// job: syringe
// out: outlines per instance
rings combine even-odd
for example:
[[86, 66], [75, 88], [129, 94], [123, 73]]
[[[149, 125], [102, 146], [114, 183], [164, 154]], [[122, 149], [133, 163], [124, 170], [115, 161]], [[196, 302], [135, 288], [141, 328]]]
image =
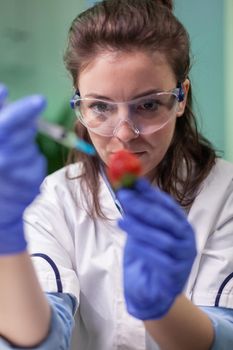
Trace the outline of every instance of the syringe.
[[81, 139], [77, 137], [75, 133], [71, 131], [67, 131], [66, 129], [59, 125], [48, 122], [44, 119], [40, 118], [38, 121], [38, 131], [54, 140], [60, 144], [61, 144], [69, 148], [74, 148], [79, 150], [87, 154], [92, 156], [96, 155], [96, 153], [95, 149], [92, 145]]

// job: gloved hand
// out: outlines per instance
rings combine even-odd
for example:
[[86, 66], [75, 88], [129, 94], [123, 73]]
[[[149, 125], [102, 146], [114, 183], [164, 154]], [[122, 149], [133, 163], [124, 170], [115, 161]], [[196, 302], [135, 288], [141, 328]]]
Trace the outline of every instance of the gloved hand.
[[128, 311], [133, 316], [142, 320], [157, 319], [165, 315], [169, 310], [178, 295], [182, 292], [190, 272], [196, 253], [196, 247], [193, 229], [187, 220], [184, 212], [172, 198], [158, 189], [153, 188], [145, 179], [140, 179], [136, 181], [134, 189], [122, 189], [118, 191], [117, 196], [122, 206], [125, 213], [124, 217], [119, 221], [119, 227], [128, 233], [124, 253], [123, 271], [124, 273], [124, 291], [125, 299]]
[[46, 103], [44, 99], [40, 96], [36, 95], [24, 98], [8, 105], [4, 104], [7, 95], [7, 91], [6, 87], [0, 84], [0, 255], [13, 254], [23, 252], [26, 248], [26, 242], [24, 237], [22, 217], [24, 210], [32, 201], [38, 192], [40, 183], [45, 175], [45, 159], [39, 152], [37, 147], [34, 141], [36, 133], [36, 124], [37, 118], [44, 108]]

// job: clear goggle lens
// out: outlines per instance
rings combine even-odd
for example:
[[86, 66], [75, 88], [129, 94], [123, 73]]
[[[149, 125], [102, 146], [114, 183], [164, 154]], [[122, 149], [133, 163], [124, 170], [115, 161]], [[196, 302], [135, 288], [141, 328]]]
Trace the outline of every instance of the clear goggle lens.
[[170, 119], [176, 115], [176, 110], [179, 99], [179, 90], [178, 88], [168, 92], [156, 93], [126, 102], [114, 102], [100, 99], [82, 98], [77, 97], [72, 100], [72, 107], [74, 108], [76, 115], [83, 125], [95, 133], [104, 136], [113, 136], [117, 127], [125, 121], [140, 134], [150, 134], [160, 129], [169, 122]]

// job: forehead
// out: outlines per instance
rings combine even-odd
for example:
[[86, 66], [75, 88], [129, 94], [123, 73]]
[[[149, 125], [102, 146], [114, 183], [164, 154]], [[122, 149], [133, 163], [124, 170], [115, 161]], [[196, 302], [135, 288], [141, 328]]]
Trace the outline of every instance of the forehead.
[[157, 52], [152, 54], [138, 51], [132, 51], [128, 52], [104, 52], [98, 55], [86, 65], [84, 69], [80, 73], [77, 82], [77, 88], [80, 90], [81, 96], [91, 92], [101, 94], [107, 96], [112, 93], [114, 98], [130, 98], [134, 94], [139, 93], [144, 90], [154, 89], [167, 90], [173, 88], [176, 83], [175, 77], [171, 67], [168, 63], [164, 54]]

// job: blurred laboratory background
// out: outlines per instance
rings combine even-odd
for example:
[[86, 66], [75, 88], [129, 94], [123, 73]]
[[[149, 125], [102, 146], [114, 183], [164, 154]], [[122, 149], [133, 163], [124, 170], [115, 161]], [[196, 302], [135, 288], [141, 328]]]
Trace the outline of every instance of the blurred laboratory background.
[[[74, 122], [74, 117], [69, 105], [69, 100], [73, 92], [72, 82], [63, 65], [63, 55], [66, 47], [67, 33], [71, 22], [77, 14], [92, 5], [95, 1], [75, 0], [0, 0], [0, 81], [8, 85], [10, 92], [9, 101], [29, 94], [40, 93], [46, 96], [49, 104], [43, 116], [49, 121], [60, 124], [70, 129]], [[198, 116], [199, 127], [203, 134], [212, 142], [223, 158], [233, 161], [233, 66], [233, 0], [175, 0], [175, 13], [186, 27], [190, 34], [192, 49], [192, 65], [191, 77], [195, 99], [195, 109]], [[49, 165], [48, 172], [52, 172], [63, 165], [68, 151], [45, 136], [39, 135], [38, 142], [42, 150], [48, 159]]]

